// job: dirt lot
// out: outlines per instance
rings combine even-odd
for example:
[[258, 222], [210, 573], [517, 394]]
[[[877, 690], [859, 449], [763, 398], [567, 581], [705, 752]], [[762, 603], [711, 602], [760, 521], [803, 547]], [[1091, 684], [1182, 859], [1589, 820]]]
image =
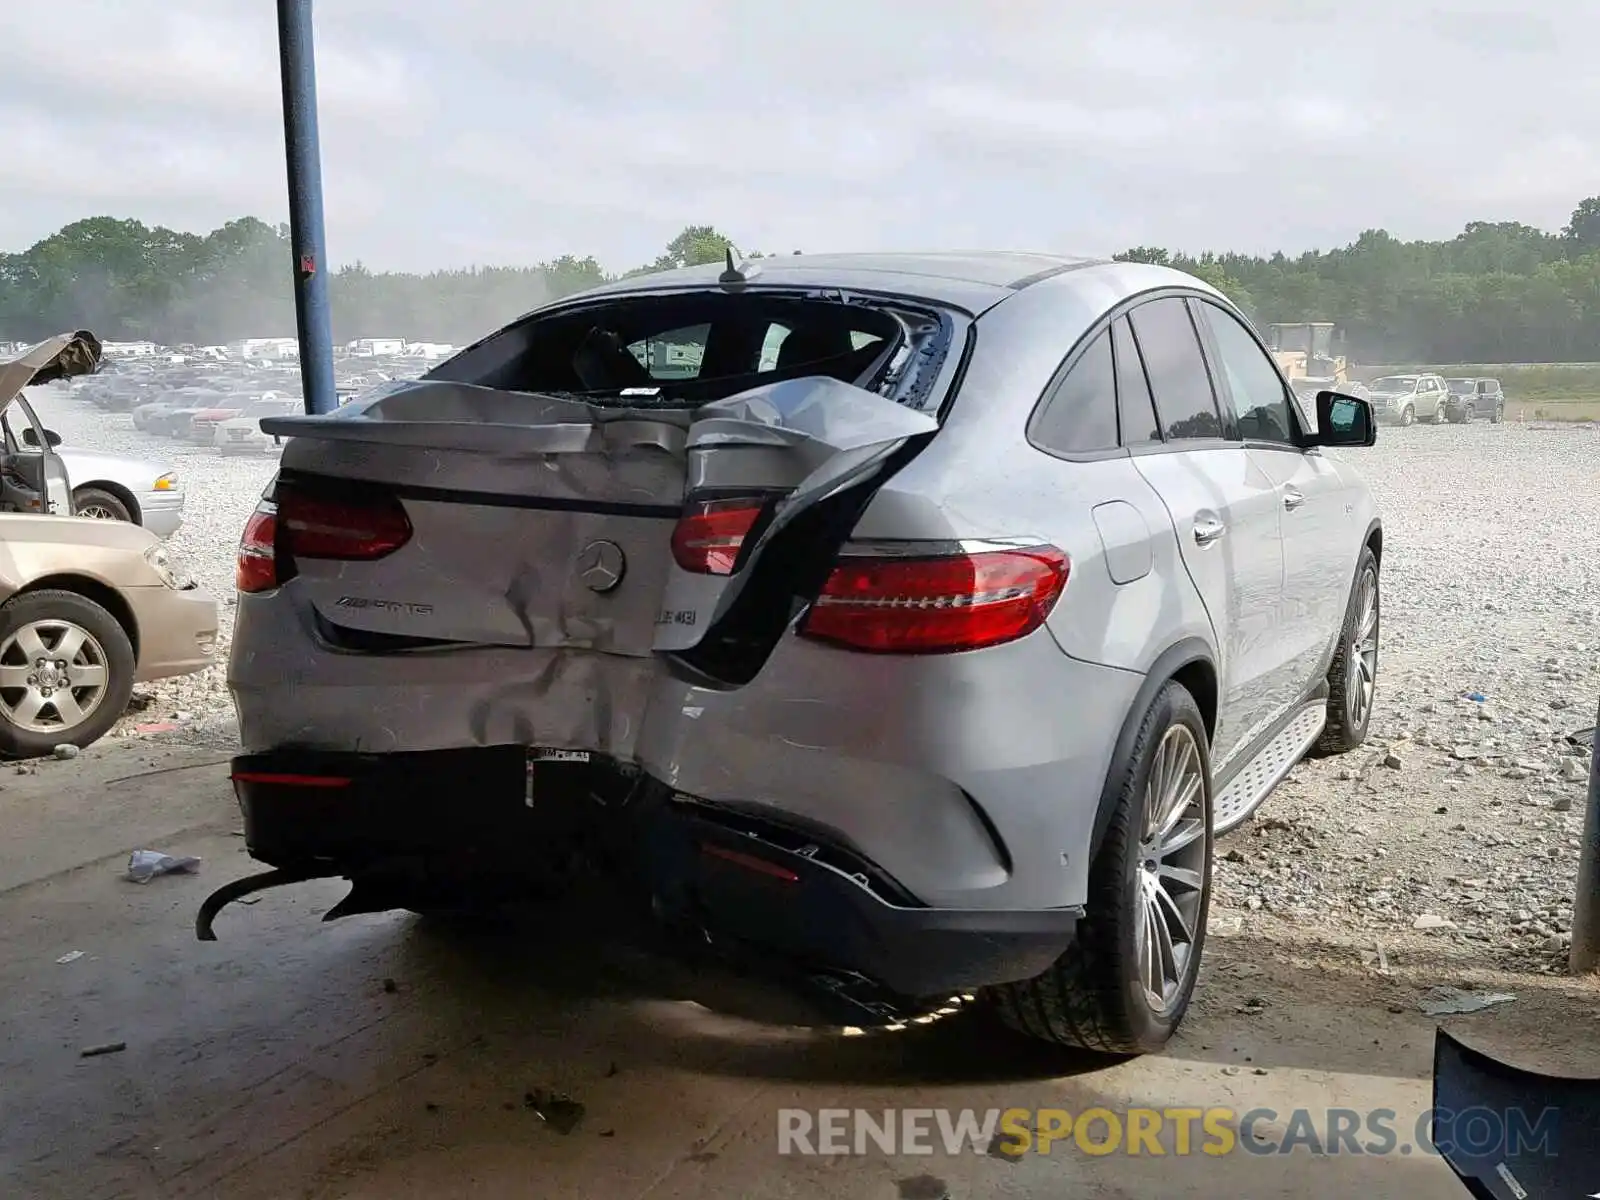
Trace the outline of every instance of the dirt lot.
[[[1330, 1197], [1362, 1192], [1429, 1200], [1465, 1194], [1434, 1158], [1236, 1154], [1185, 1159], [1088, 1155], [1069, 1148], [1011, 1163], [992, 1154], [778, 1158], [775, 1131], [779, 1108], [1195, 1106], [1394, 1108], [1404, 1130], [1427, 1106], [1434, 1020], [1417, 1009], [1432, 986], [1487, 987], [1518, 999], [1447, 1023], [1469, 1040], [1529, 1065], [1600, 1075], [1596, 986], [1562, 974], [1582, 799], [1563, 736], [1591, 723], [1600, 683], [1600, 564], [1590, 546], [1600, 433], [1591, 427], [1479, 426], [1387, 430], [1361, 461], [1386, 511], [1384, 648], [1375, 739], [1360, 754], [1303, 765], [1258, 816], [1223, 843], [1202, 994], [1169, 1054], [1120, 1066], [1020, 1044], [969, 1013], [905, 1032], [858, 1037], [751, 1020], [771, 999], [753, 983], [685, 969], [612, 938], [591, 912], [545, 928], [456, 933], [394, 914], [318, 924], [337, 887], [284, 890], [222, 917], [219, 944], [196, 944], [188, 924], [212, 886], [247, 872], [221, 764], [227, 748], [132, 737], [0, 777], [0, 1071], [0, 1177], [5, 1195], [51, 1197], [718, 1196], [756, 1198], [821, 1195], [913, 1200], [998, 1196]], [[202, 857], [200, 873], [134, 886], [116, 877], [129, 849], [149, 845]], [[84, 1059], [82, 1049], [110, 1041], [125, 1050]]]

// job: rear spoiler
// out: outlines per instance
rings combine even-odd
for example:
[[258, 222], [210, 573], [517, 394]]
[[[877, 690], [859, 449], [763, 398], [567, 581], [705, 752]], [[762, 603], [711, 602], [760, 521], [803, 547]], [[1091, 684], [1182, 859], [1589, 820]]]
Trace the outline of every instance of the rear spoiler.
[[102, 344], [96, 336], [85, 330], [58, 335], [37, 344], [0, 366], [0, 406], [8, 404], [26, 387], [44, 384], [75, 376], [95, 373], [102, 359]]

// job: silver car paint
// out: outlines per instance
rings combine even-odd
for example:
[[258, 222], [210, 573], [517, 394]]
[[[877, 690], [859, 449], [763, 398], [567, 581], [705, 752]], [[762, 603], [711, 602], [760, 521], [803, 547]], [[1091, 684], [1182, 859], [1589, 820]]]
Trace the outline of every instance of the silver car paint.
[[181, 526], [185, 498], [181, 485], [169, 490], [155, 490], [155, 481], [172, 470], [167, 465], [132, 457], [62, 446], [56, 451], [65, 464], [73, 490], [86, 486], [106, 488], [132, 499], [137, 508], [140, 524], [161, 538], [170, 537]]
[[[1046, 627], [1019, 641], [977, 652], [936, 656], [864, 656], [787, 635], [749, 685], [717, 690], [679, 679], [635, 629], [608, 654], [539, 644], [389, 656], [337, 653], [319, 641], [311, 611], [370, 578], [398, 602], [433, 594], [440, 574], [483, 584], [476, 601], [502, 603], [509, 580], [482, 565], [527, 542], [513, 522], [466, 524], [461, 506], [408, 501], [422, 552], [397, 576], [362, 575], [363, 564], [302, 564], [302, 578], [272, 593], [240, 596], [230, 675], [247, 752], [289, 745], [374, 752], [513, 743], [579, 747], [624, 754], [687, 794], [817, 820], [898, 878], [926, 904], [950, 908], [1033, 909], [1083, 904], [1094, 818], [1116, 741], [1146, 675], [1169, 648], [1191, 641], [1208, 647], [1223, 679], [1218, 743], [1240, 744], [1295, 703], [1326, 667], [1305, 646], [1331, 648], [1350, 583], [1373, 508], [1364, 488], [1313, 450], [1274, 463], [1257, 450], [1187, 450], [1068, 463], [1030, 445], [1026, 418], [1066, 354], [1112, 308], [1156, 288], [1219, 297], [1193, 278], [1147, 264], [1073, 264], [1018, 291], [1002, 285], [1024, 273], [1013, 259], [778, 260], [761, 283], [820, 283], [961, 304], [978, 317], [978, 334], [960, 394], [937, 438], [878, 489], [853, 533], [857, 539], [1040, 537], [1071, 555], [1071, 578]], [[465, 466], [461, 456], [340, 440], [295, 437], [284, 461], [378, 479], [403, 469], [425, 486], [515, 487], [514, 458], [484, 453]], [[1330, 481], [1329, 504], [1299, 508], [1317, 524], [1291, 554], [1275, 538], [1283, 487]], [[586, 536], [635, 537], [614, 518], [595, 517], [532, 564], [565, 577]], [[602, 293], [707, 285], [714, 268], [602, 288]], [[1192, 542], [1193, 518], [1209, 505], [1233, 534], [1202, 550]], [[439, 372], [469, 374], [512, 350], [487, 339]], [[670, 506], [682, 492], [682, 466], [644, 486]], [[607, 474], [569, 480], [581, 494], [598, 495], [622, 482]], [[1315, 629], [1293, 629], [1299, 615], [1314, 615]], [[542, 401], [519, 395], [523, 413]], [[669, 523], [646, 535], [665, 542]]]

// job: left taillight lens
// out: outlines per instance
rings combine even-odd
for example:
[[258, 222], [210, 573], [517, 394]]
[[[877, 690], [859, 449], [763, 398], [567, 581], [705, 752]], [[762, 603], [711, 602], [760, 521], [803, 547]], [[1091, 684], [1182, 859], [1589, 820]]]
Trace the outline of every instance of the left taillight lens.
[[843, 555], [796, 632], [803, 636], [860, 651], [906, 654], [948, 653], [994, 646], [1027, 636], [1042, 625], [1066, 587], [1070, 566], [1067, 554], [1051, 545], [929, 555]]
[[273, 501], [264, 499], [248, 519], [241, 539], [236, 565], [236, 589], [243, 593], [257, 593], [270, 590], [278, 586], [276, 555], [277, 506]]
[[411, 540], [412, 525], [399, 499], [383, 491], [329, 497], [295, 483], [278, 481], [248, 520], [242, 537], [236, 567], [236, 588], [245, 593], [264, 592], [280, 586], [291, 575], [296, 558], [347, 561], [370, 561], [384, 558]]
[[765, 512], [765, 497], [741, 497], [730, 499], [690, 500], [673, 531], [671, 543], [674, 560], [681, 569], [691, 573], [720, 576], [733, 575], [746, 541]]

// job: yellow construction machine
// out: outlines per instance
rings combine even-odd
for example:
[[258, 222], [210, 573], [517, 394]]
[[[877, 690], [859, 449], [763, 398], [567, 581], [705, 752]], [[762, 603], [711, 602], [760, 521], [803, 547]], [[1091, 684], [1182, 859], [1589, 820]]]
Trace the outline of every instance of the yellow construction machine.
[[1331, 322], [1298, 322], [1294, 323], [1276, 323], [1266, 326], [1266, 339], [1274, 357], [1291, 383], [1318, 384], [1334, 388], [1347, 382], [1347, 358], [1333, 353], [1337, 326]]

